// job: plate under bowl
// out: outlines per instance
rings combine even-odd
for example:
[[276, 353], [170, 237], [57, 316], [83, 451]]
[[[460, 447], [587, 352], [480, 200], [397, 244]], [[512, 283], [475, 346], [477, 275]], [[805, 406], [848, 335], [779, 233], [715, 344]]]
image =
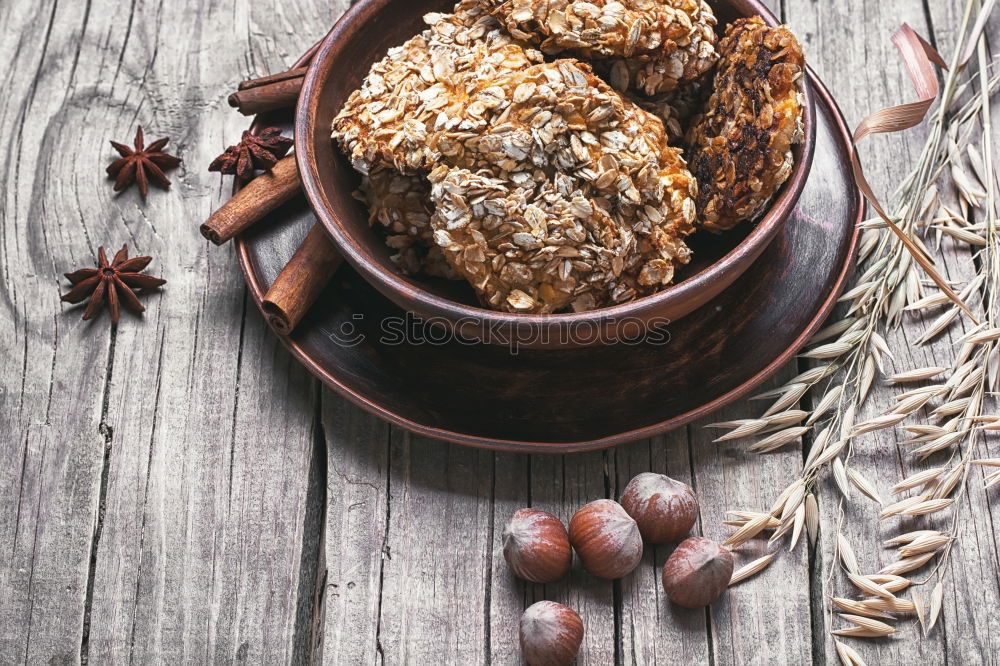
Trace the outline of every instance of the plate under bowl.
[[[511, 350], [491, 345], [463, 343], [452, 338], [441, 342], [434, 327], [421, 326], [345, 264], [295, 331], [281, 340], [306, 368], [339, 393], [365, 409], [413, 432], [469, 445], [507, 450], [560, 453], [611, 446], [671, 430], [732, 402], [759, 385], [796, 354], [832, 310], [851, 270], [863, 206], [848, 163], [849, 134], [839, 111], [821, 83], [812, 78], [817, 104], [815, 168], [788, 223], [756, 264], [717, 299], [666, 329], [667, 340], [566, 350]], [[305, 200], [300, 196], [236, 239], [238, 255], [250, 292], [259, 308], [264, 294], [316, 220]], [[291, 126], [291, 115], [261, 118], [263, 124]]]

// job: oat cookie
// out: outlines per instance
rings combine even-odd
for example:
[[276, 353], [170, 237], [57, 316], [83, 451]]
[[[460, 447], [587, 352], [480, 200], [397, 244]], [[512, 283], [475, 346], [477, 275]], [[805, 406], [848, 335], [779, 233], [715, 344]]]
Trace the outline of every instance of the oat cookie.
[[407, 176], [386, 167], [377, 167], [368, 174], [364, 175], [356, 197], [369, 208], [369, 223], [385, 230], [386, 244], [396, 252], [392, 258], [403, 272], [409, 274], [421, 273], [449, 279], [462, 279], [446, 261], [441, 251], [433, 243], [433, 231], [430, 225], [433, 206], [430, 200], [430, 184], [425, 175]]
[[479, 0], [482, 7], [498, 18], [515, 38], [538, 45], [547, 54], [569, 55], [600, 62], [594, 64], [607, 74], [612, 84], [620, 90], [634, 89], [652, 95], [672, 90], [682, 83], [696, 79], [711, 68], [717, 59], [714, 46], [716, 39], [714, 28], [716, 20], [709, 6], [701, 0]]
[[[491, 91], [493, 116], [484, 132], [467, 137], [453, 150], [443, 150], [443, 167], [432, 172], [435, 240], [453, 267], [466, 277], [489, 307], [519, 312], [553, 312], [568, 306], [580, 310], [627, 301], [671, 283], [677, 266], [689, 261], [690, 253], [683, 239], [694, 230], [696, 184], [678, 149], [668, 146], [663, 122], [624, 98], [593, 74], [589, 66], [573, 59], [541, 64], [497, 81]], [[488, 197], [490, 207], [475, 206], [482, 197]]]
[[[419, 150], [430, 147], [441, 170], [434, 170], [435, 194], [428, 201], [422, 176], [401, 174], [392, 167], [375, 166], [365, 183], [373, 218], [389, 231], [388, 244], [398, 251], [397, 263], [407, 272], [428, 271], [428, 261], [443, 257], [455, 272], [467, 278], [489, 307], [527, 312], [553, 312], [568, 306], [580, 309], [629, 300], [671, 283], [676, 267], [689, 261], [690, 252], [682, 240], [694, 230], [696, 184], [678, 149], [668, 146], [663, 123], [610, 88], [584, 63], [569, 59], [536, 65], [494, 80], [448, 111], [468, 120], [471, 129], [439, 130]], [[452, 214], [486, 190], [505, 202], [509, 219], [500, 235], [544, 213], [554, 226], [539, 239], [561, 247], [559, 258], [576, 246], [573, 261], [561, 265], [546, 254], [554, 250], [532, 247], [530, 257], [518, 245], [490, 244], [492, 236], [457, 233]], [[555, 231], [570, 222], [570, 210], [593, 216], [582, 235], [572, 230], [564, 237]], [[497, 221], [480, 214], [462, 219], [488, 225]], [[431, 225], [438, 233], [432, 237], [426, 221], [438, 206]], [[431, 268], [435, 274], [447, 273], [442, 264]], [[505, 186], [510, 197], [497, 194]]]
[[726, 231], [742, 221], [757, 217], [791, 173], [794, 162], [792, 146], [803, 139], [803, 96], [800, 90], [805, 60], [800, 44], [787, 27], [770, 28], [759, 17], [737, 20], [729, 26], [720, 45], [721, 56], [713, 91], [704, 114], [694, 120], [687, 137], [690, 167], [699, 184], [698, 211], [700, 226], [714, 232]]
[[483, 11], [474, 0], [462, 0], [452, 14], [429, 14], [425, 18], [429, 28], [399, 47], [391, 49], [385, 58], [373, 65], [361, 88], [352, 94], [333, 123], [333, 136], [359, 172], [367, 173], [376, 166], [391, 167], [402, 174], [412, 174], [429, 171], [439, 160], [435, 138], [438, 133], [459, 133], [473, 131], [477, 123], [468, 121], [463, 113], [482, 113], [478, 106], [468, 104], [468, 100], [486, 87], [499, 75], [522, 70], [544, 59], [539, 51], [525, 48], [501, 30], [497, 21]]
[[434, 239], [451, 265], [466, 278], [486, 305], [494, 309], [525, 313], [553, 313], [575, 304], [577, 309], [586, 309], [634, 297], [634, 291], [622, 278], [624, 264], [634, 255], [635, 241], [630, 231], [617, 224], [607, 212], [598, 207], [566, 176], [515, 185], [486, 171], [474, 172], [441, 166], [430, 174], [435, 212], [433, 217]]

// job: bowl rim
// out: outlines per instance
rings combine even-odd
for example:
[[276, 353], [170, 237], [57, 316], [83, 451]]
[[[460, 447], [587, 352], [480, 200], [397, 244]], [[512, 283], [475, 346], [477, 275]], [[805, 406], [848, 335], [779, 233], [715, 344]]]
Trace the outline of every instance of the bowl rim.
[[[311, 207], [342, 256], [376, 289], [406, 309], [416, 311], [426, 318], [440, 318], [453, 323], [473, 321], [481, 325], [498, 325], [508, 330], [527, 326], [564, 327], [568, 329], [585, 324], [594, 325], [632, 319], [649, 320], [663, 312], [669, 304], [692, 300], [725, 274], [744, 262], [748, 268], [775, 237], [794, 209], [809, 177], [815, 150], [815, 103], [811, 72], [803, 72], [802, 88], [805, 104], [803, 141], [796, 146], [797, 158], [791, 175], [746, 237], [719, 259], [692, 276], [659, 292], [624, 303], [586, 311], [551, 314], [509, 313], [466, 304], [438, 295], [421, 286], [412, 284], [371, 258], [359, 241], [342, 226], [337, 215], [323, 195], [325, 187], [319, 175], [311, 138], [316, 131], [330, 133], [331, 128], [321, 128], [317, 121], [318, 103], [313, 104], [323, 90], [320, 74], [334, 65], [329, 54], [355, 23], [387, 8], [394, 0], [359, 0], [341, 17], [319, 45], [307, 70], [294, 117], [295, 154], [303, 189]], [[759, 0], [719, 0], [733, 2], [760, 16], [771, 26], [779, 25], [781, 21]]]

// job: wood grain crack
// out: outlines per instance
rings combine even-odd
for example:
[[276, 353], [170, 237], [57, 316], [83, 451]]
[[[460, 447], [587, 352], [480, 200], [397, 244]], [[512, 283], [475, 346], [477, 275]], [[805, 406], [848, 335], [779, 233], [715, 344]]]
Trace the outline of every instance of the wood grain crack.
[[134, 653], [142, 576], [142, 570], [147, 522], [147, 509], [149, 490], [149, 485], [152, 474], [153, 451], [155, 440], [156, 428], [159, 418], [160, 395], [162, 384], [163, 355], [165, 336], [165, 332], [161, 331], [159, 338], [159, 349], [155, 379], [156, 387], [152, 425], [149, 440], [149, 446], [142, 504], [142, 519], [139, 536], [136, 569], [136, 578], [131, 620], [132, 624], [129, 645], [129, 664], [134, 663]]
[[105, 381], [99, 425], [99, 430], [104, 440], [104, 454], [102, 463], [98, 499], [98, 512], [93, 537], [91, 541], [84, 607], [80, 657], [81, 664], [87, 666], [89, 659], [89, 643], [91, 624], [91, 612], [93, 600], [98, 548], [102, 532], [105, 515], [109, 470], [113, 443], [113, 429], [107, 422], [111, 383], [113, 376], [115, 349], [117, 337], [117, 326], [112, 325], [105, 375]]
[[313, 427], [312, 448], [306, 492], [299, 563], [299, 576], [297, 596], [297, 604], [292, 637], [292, 664], [312, 663], [313, 645], [317, 642], [315, 634], [319, 625], [318, 618], [322, 617], [323, 582], [326, 574], [320, 575], [320, 563], [323, 559], [323, 545], [325, 541], [327, 473], [326, 435], [322, 420], [321, 386], [318, 380], [311, 380], [316, 395]]
[[483, 611], [484, 635], [484, 644], [483, 648], [484, 662], [487, 666], [491, 665], [492, 655], [492, 577], [494, 562], [494, 550], [496, 503], [496, 474], [497, 454], [492, 452], [491, 457], [492, 465], [489, 517], [486, 541], [487, 546], [486, 559], [484, 600]]
[[[35, 562], [32, 560], [29, 573], [28, 582], [28, 597], [29, 603], [28, 607], [24, 659], [24, 663], [28, 662], [29, 651], [31, 644], [31, 639], [32, 623], [34, 616], [33, 610], [34, 606], [33, 584], [34, 582]], [[39, 529], [39, 522], [36, 520], [33, 532], [32, 552], [37, 552], [38, 537]], [[36, 504], [35, 515], [39, 515], [42, 496], [41, 487], [37, 495]], [[40, 463], [40, 467], [44, 468], [46, 449], [43, 450]]]
[[391, 522], [392, 506], [392, 427], [386, 432], [386, 443], [385, 508], [384, 529], [380, 555], [377, 598], [375, 637], [377, 664], [385, 664], [384, 650], [381, 639], [384, 584], [385, 580], [385, 561], [392, 558], [389, 546], [389, 535]]
[[131, 37], [136, 5], [136, 0], [134, 0], [131, 4], [125, 30], [125, 33], [119, 53], [119, 56], [111, 83], [111, 88], [113, 89], [120, 73], [127, 51], [128, 44]]
[[66, 87], [65, 96], [68, 98], [70, 94], [81, 54], [82, 46], [90, 18], [92, 4], [92, 0], [86, 0], [84, 11], [79, 31], [80, 39], [76, 42], [75, 49], [73, 56], [73, 62], [69, 71], [68, 80], [71, 85]]
[[242, 372], [247, 315], [248, 292], [244, 289], [236, 365], [236, 373], [233, 402], [230, 444], [230, 459], [227, 488], [229, 509], [232, 510], [232, 488], [234, 468], [236, 456], [236, 439]]

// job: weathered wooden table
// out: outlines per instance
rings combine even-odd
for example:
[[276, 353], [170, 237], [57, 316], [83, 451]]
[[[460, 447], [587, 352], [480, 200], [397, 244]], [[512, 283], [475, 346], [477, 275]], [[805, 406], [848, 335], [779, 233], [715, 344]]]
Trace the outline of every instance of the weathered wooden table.
[[[600, 581], [578, 571], [557, 585], [531, 586], [512, 580], [498, 551], [501, 529], [510, 512], [529, 503], [567, 518], [585, 501], [615, 495], [635, 472], [660, 470], [693, 484], [703, 500], [699, 531], [721, 540], [725, 509], [763, 509], [802, 467], [802, 447], [755, 458], [740, 445], [714, 446], [701, 424], [609, 452], [553, 457], [496, 454], [415, 438], [357, 410], [306, 374], [285, 350], [248, 299], [232, 250], [210, 247], [196, 226], [229, 195], [229, 181], [205, 170], [212, 159], [247, 123], [225, 105], [237, 80], [282, 70], [344, 11], [347, 0], [294, 0], [283, 3], [189, 0], [4, 0], [0, 5], [0, 60], [4, 65], [0, 134], [5, 156], [0, 199], [0, 440], [0, 663], [186, 663], [515, 663], [516, 621], [523, 607], [542, 597], [565, 602], [581, 611], [588, 631], [579, 663], [835, 663], [825, 612], [835, 495], [828, 485], [820, 496], [821, 534], [817, 547], [782, 557], [764, 574], [740, 586], [706, 612], [682, 612], [663, 599], [657, 568], [669, 551], [651, 548], [637, 573], [618, 583]], [[925, 0], [783, 0], [772, 4], [804, 41], [811, 64], [832, 89], [852, 125], [874, 108], [912, 99], [888, 35], [905, 20], [949, 54], [962, 3]], [[871, 663], [982, 663], [1000, 653], [997, 502], [973, 484], [945, 592], [943, 625], [924, 641], [912, 627], [898, 638], [856, 645]], [[129, 316], [113, 331], [106, 315], [89, 324], [59, 302], [63, 272], [91, 263], [99, 244], [115, 249], [125, 243], [156, 258], [151, 271], [170, 280], [161, 295], [147, 296], [144, 321]], [[184, 162], [169, 193], [154, 189], [144, 204], [135, 189], [114, 197], [103, 170], [113, 156], [107, 141], [129, 139], [139, 123], [150, 139], [168, 135]], [[923, 137], [919, 131], [870, 143], [869, 172], [878, 189], [887, 191], [911, 161]], [[871, 437], [855, 461], [887, 490], [900, 466], [893, 434]], [[945, 360], [948, 346], [911, 348], [904, 328], [892, 341], [903, 367]], [[849, 524], [860, 557], [872, 569], [887, 555], [860, 536], [872, 525], [870, 512]], [[947, 256], [948, 274], [967, 274], [968, 254]], [[757, 408], [744, 402], [725, 410], [724, 417], [754, 416]]]

